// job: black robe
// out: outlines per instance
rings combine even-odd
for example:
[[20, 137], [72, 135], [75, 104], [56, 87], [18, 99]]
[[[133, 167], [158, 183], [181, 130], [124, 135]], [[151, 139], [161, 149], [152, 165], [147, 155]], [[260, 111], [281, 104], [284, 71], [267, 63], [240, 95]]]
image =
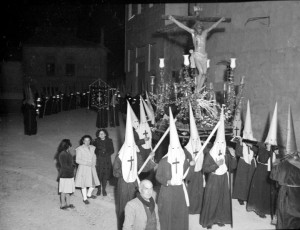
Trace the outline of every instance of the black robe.
[[[270, 177], [274, 180], [278, 182], [280, 186], [277, 203], [277, 229], [300, 229], [300, 169], [292, 164], [287, 160], [273, 167]], [[299, 186], [297, 187], [291, 187], [293, 186]]]
[[111, 156], [114, 152], [114, 148], [112, 140], [113, 139], [107, 138], [105, 140], [101, 140], [98, 136], [94, 142], [93, 145], [96, 147], [95, 152], [97, 158], [96, 165], [97, 172], [100, 182], [104, 180], [108, 180], [110, 178], [112, 169]]
[[[136, 193], [138, 190], [138, 185], [137, 181], [129, 183], [125, 182], [123, 178], [122, 171], [122, 163], [118, 155], [115, 159], [113, 166], [113, 173], [114, 177], [118, 178], [117, 187], [116, 198], [117, 210], [118, 220], [118, 224], [119, 228], [123, 225], [124, 219], [124, 213], [125, 207], [128, 201], [129, 201], [136, 197]], [[154, 168], [156, 164], [153, 161], [149, 160], [142, 172], [145, 172], [150, 170]], [[137, 161], [138, 169], [142, 166], [144, 162], [139, 154], [137, 154]]]
[[243, 146], [237, 143], [235, 151], [236, 155], [236, 156], [240, 157], [238, 161], [238, 163], [235, 178], [232, 197], [234, 199], [238, 199], [243, 201], [247, 201], [251, 182], [256, 166], [255, 163], [255, 159], [252, 159], [251, 164], [251, 165], [247, 164], [242, 157], [243, 157]]
[[97, 115], [96, 126], [98, 128], [107, 128], [108, 126], [108, 111], [106, 107], [102, 106], [102, 107], [98, 109]]
[[[203, 174], [202, 169], [201, 171], [195, 172], [186, 180], [187, 186], [187, 190], [189, 197], [190, 203], [189, 210], [189, 214], [200, 214], [202, 207], [204, 191], [203, 180]], [[184, 151], [188, 161], [192, 161], [192, 157], [190, 153], [184, 147]]]
[[[229, 178], [230, 174], [226, 172], [224, 175], [219, 175], [213, 174], [219, 167], [214, 160], [210, 154], [211, 153], [206, 153], [204, 158], [203, 167], [203, 172], [208, 174], [205, 191], [204, 194], [202, 211], [200, 215], [200, 224], [205, 228], [214, 224], [231, 224], [231, 214], [232, 216], [230, 193], [229, 182]], [[236, 158], [233, 158], [227, 149], [225, 157], [225, 162], [229, 172], [236, 168], [237, 164]]]
[[[247, 205], [246, 207], [247, 211], [255, 211], [258, 215], [262, 215], [271, 214], [271, 197], [274, 199], [275, 198], [274, 194], [272, 197], [271, 193], [275, 194], [275, 185], [271, 179], [269, 178], [270, 174], [268, 170], [268, 166], [266, 165], [272, 153], [272, 152], [267, 150], [264, 143], [258, 141], [257, 145], [252, 147], [252, 149], [257, 157], [257, 166], [253, 175], [250, 187]], [[273, 214], [275, 210], [275, 200], [272, 199], [273, 207]]]
[[[161, 184], [161, 186], [158, 198], [158, 209], [160, 222], [162, 230], [188, 230], [189, 224], [189, 220], [188, 216], [189, 212], [188, 206], [186, 204], [183, 187], [184, 185], [167, 185], [167, 181], [172, 178], [171, 166], [168, 162], [168, 158], [166, 157], [160, 160], [157, 170], [156, 177], [157, 181]], [[186, 179], [188, 180], [194, 171], [194, 167], [190, 167], [190, 169]], [[185, 160], [183, 167], [184, 168], [183, 173], [187, 170], [189, 164], [187, 160]]]
[[24, 104], [23, 105], [22, 110], [24, 118], [24, 131], [25, 135], [33, 135], [37, 134], [37, 120], [36, 115], [37, 117], [36, 110], [35, 106], [31, 104], [26, 103]]

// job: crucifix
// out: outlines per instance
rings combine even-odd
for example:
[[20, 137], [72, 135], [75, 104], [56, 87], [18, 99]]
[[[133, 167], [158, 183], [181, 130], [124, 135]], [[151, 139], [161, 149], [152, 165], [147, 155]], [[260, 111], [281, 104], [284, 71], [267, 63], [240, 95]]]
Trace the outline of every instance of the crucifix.
[[146, 129], [144, 133], [142, 133], [146, 136], [144, 137], [147, 138], [148, 131], [147, 133]]
[[177, 157], [175, 161], [176, 162], [171, 163], [174, 164], [175, 164], [176, 168], [176, 174], [177, 172], [177, 164], [181, 163], [177, 160]]
[[130, 172], [132, 169], [132, 164], [134, 160], [132, 156], [131, 155], [130, 160], [127, 161], [130, 162], [131, 166], [130, 164]]
[[237, 132], [239, 129], [237, 126], [234, 130], [236, 131], [236, 135], [237, 137]]
[[[222, 17], [222, 18], [211, 17], [207, 18], [203, 17], [200, 17], [200, 10], [201, 10], [199, 6], [194, 6], [194, 10], [195, 14], [194, 16], [181, 16], [163, 15], [162, 18], [163, 19], [172, 21], [178, 26], [191, 34], [194, 46], [194, 52], [191, 54], [194, 60], [196, 67], [198, 71], [198, 75], [196, 75], [196, 91], [199, 93], [206, 79], [207, 65], [207, 59], [208, 61], [206, 50], [206, 42], [207, 36], [210, 31], [215, 28], [222, 22], [231, 22], [231, 19]], [[197, 21], [196, 22], [193, 27], [194, 28], [190, 28], [179, 21], [188, 21], [192, 20]], [[204, 29], [202, 22], [215, 22], [210, 28]]]

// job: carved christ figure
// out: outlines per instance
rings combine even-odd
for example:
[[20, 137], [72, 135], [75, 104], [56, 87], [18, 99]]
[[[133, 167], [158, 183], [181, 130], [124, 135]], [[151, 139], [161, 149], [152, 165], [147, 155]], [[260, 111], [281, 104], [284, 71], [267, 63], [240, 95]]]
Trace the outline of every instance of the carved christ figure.
[[207, 63], [206, 42], [207, 36], [210, 31], [218, 26], [218, 24], [225, 20], [225, 18], [223, 17], [215, 23], [209, 28], [208, 29], [204, 29], [203, 24], [199, 21], [197, 21], [193, 27], [194, 28], [190, 28], [185, 25], [174, 18], [174, 17], [170, 15], [169, 14], [168, 19], [172, 21], [180, 27], [190, 33], [192, 36], [193, 43], [194, 47], [194, 52], [191, 54], [194, 59], [196, 67], [197, 68], [199, 73], [196, 77], [196, 90], [198, 93], [201, 89], [203, 84], [206, 78], [207, 67]]

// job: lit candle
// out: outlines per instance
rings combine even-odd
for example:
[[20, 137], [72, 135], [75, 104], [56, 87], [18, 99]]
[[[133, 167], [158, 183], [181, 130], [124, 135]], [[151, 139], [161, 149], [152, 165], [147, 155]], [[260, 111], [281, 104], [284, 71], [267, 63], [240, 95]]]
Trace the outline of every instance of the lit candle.
[[207, 59], [207, 68], [210, 68], [210, 59]]
[[233, 70], [236, 66], [236, 58], [231, 58], [230, 60], [231, 60], [230, 62], [230, 66]]
[[165, 64], [164, 66], [164, 58], [159, 58], [160, 61], [159, 66], [160, 68], [164, 68]]
[[184, 59], [184, 64], [185, 66], [189, 66], [189, 55], [183, 55]]

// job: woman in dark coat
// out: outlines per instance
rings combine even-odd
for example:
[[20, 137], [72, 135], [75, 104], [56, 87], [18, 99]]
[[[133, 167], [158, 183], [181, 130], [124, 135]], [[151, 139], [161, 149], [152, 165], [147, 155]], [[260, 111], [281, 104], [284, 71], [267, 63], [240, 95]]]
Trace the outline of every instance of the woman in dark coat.
[[106, 129], [98, 129], [96, 133], [96, 137], [97, 137], [93, 144], [96, 148], [95, 153], [97, 158], [96, 165], [97, 172], [98, 176], [101, 185], [99, 185], [98, 187], [97, 196], [101, 195], [101, 186], [102, 184], [102, 192], [103, 196], [107, 196], [106, 187], [107, 181], [110, 178], [112, 169], [111, 155], [114, 153], [114, 148], [113, 143], [111, 138], [110, 140], [108, 133]]
[[73, 158], [70, 152], [71, 143], [69, 139], [63, 139], [60, 144], [57, 151], [58, 155], [59, 165], [60, 163], [59, 176], [59, 190], [61, 201], [61, 206], [60, 208], [64, 210], [68, 208], [74, 208], [74, 205], [70, 204], [70, 193], [74, 193], [75, 189], [74, 176], [74, 167]]

